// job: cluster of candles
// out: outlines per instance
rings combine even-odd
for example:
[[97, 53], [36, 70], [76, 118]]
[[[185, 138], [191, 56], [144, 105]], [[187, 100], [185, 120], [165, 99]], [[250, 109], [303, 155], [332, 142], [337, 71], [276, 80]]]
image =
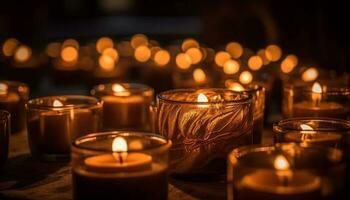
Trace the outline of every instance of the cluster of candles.
[[[345, 197], [344, 188], [350, 184], [349, 134], [350, 130], [350, 89], [317, 82], [319, 71], [315, 68], [302, 70], [301, 79], [297, 81], [286, 75], [294, 71], [298, 64], [298, 58], [294, 55], [283, 56], [280, 48], [274, 44], [255, 53], [234, 42], [227, 44], [225, 50], [216, 52], [192, 39], [186, 39], [180, 45], [163, 48], [156, 42], [138, 33], [131, 40], [117, 43], [106, 37], [100, 38], [95, 45], [80, 47], [78, 42], [72, 39], [48, 45], [47, 54], [53, 58], [52, 62], [56, 69], [70, 73], [77, 70], [93, 70], [96, 76], [106, 78], [128, 75], [126, 69], [144, 67], [141, 76], [161, 81], [172, 79], [176, 89], [164, 91], [155, 96], [155, 90], [147, 85], [123, 82], [99, 84], [91, 88], [90, 96], [52, 96], [29, 99], [29, 88], [26, 84], [12, 81], [0, 81], [0, 110], [1, 117], [0, 144], [0, 161], [2, 165], [7, 157], [11, 118], [12, 132], [18, 132], [26, 127], [32, 156], [41, 160], [50, 161], [72, 159], [73, 199], [108, 198], [112, 195], [122, 199], [168, 199], [168, 173], [175, 177], [193, 180], [218, 180], [227, 175], [227, 198], [240, 200], [257, 198], [264, 199], [332, 199]], [[273, 73], [267, 65], [278, 66], [281, 73], [279, 77], [284, 81], [282, 111], [285, 119], [273, 125], [275, 145], [261, 145], [265, 107], [265, 99], [269, 98], [270, 84], [264, 75]], [[6, 57], [15, 56], [21, 47], [16, 39], [5, 41], [2, 51]], [[92, 57], [97, 57], [97, 68]]]

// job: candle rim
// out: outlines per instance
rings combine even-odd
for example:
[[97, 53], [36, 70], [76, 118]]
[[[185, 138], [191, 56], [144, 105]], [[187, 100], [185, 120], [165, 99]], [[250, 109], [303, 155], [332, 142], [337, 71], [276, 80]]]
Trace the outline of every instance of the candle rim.
[[[331, 86], [327, 86], [327, 88], [326, 90], [322, 90], [322, 93], [318, 93], [321, 95], [350, 95], [350, 87], [345, 86], [337, 87]], [[303, 93], [304, 94], [314, 94], [316, 93], [312, 91], [312, 86], [295, 86], [291, 84], [287, 84], [284, 88], [284, 92], [295, 91], [293, 92], [299, 91]]]
[[[338, 132], [345, 132], [350, 131], [350, 122], [346, 120], [334, 118], [320, 117], [294, 117], [296, 118], [291, 118], [285, 119], [273, 124], [273, 130], [276, 132], [281, 133], [293, 131], [302, 131], [306, 133], [317, 132], [330, 132], [334, 131], [335, 133]], [[320, 122], [330, 124], [325, 128], [313, 127], [313, 130], [303, 130], [298, 126], [292, 127], [294, 126], [284, 127], [289, 124], [293, 125], [293, 122], [297, 123], [298, 125], [302, 124], [306, 124], [311, 121]], [[334, 124], [341, 125], [341, 127], [334, 128]], [[333, 129], [329, 128], [333, 126]]]
[[147, 85], [139, 83], [123, 82], [115, 82], [111, 83], [95, 85], [91, 90], [90, 93], [91, 95], [95, 95], [99, 93], [106, 94], [110, 94], [117, 93], [113, 91], [112, 88], [114, 84], [118, 84], [124, 87], [124, 89], [132, 94], [148, 94], [149, 96], [153, 96], [154, 94], [154, 89], [151, 87]]
[[162, 136], [158, 134], [148, 132], [130, 131], [104, 131], [106, 132], [101, 132], [91, 133], [76, 139], [72, 142], [72, 147], [81, 150], [96, 152], [114, 153], [118, 152], [111, 149], [101, 149], [90, 147], [84, 146], [80, 146], [85, 142], [92, 141], [98, 137], [102, 137], [106, 138], [114, 136], [113, 138], [120, 136], [137, 136], [141, 138], [146, 137], [152, 138], [153, 140], [155, 139], [161, 142], [159, 145], [140, 149], [138, 150], [129, 149], [125, 152], [128, 153], [146, 152], [159, 151], [165, 149], [169, 149], [172, 145], [172, 141], [163, 136]]
[[[63, 95], [59, 96], [48, 96], [36, 98], [29, 100], [26, 104], [26, 108], [28, 109], [47, 110], [51, 110], [55, 109], [64, 110], [78, 109], [87, 108], [102, 107], [102, 102], [96, 98], [95, 97], [80, 95]], [[43, 101], [53, 100], [52, 101], [56, 100], [60, 100], [62, 102], [66, 102], [68, 99], [73, 100], [73, 99], [78, 100], [85, 100], [90, 102], [86, 102], [77, 104], [69, 104], [67, 105], [63, 104], [63, 106], [57, 107], [56, 108], [53, 104], [49, 105], [50, 104], [44, 104]]]
[[238, 104], [251, 103], [252, 101], [252, 94], [247, 93], [245, 92], [241, 92], [233, 91], [229, 89], [225, 88], [206, 88], [203, 90], [214, 91], [229, 92], [233, 94], [240, 95], [243, 97], [237, 100], [233, 100], [217, 102], [213, 101], [204, 102], [192, 101], [180, 100], [172, 99], [168, 97], [166, 97], [167, 94], [183, 92], [196, 93], [198, 92], [198, 89], [187, 88], [185, 89], [175, 89], [169, 90], [162, 92], [157, 95], [157, 99], [166, 102], [176, 104], [182, 104], [203, 105], [210, 105], [225, 104], [223, 105], [232, 104]]

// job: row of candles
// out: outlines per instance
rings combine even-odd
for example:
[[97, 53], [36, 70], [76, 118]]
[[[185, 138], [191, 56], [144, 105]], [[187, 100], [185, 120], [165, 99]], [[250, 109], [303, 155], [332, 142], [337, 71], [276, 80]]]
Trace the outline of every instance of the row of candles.
[[[329, 199], [343, 197], [344, 187], [350, 182], [348, 150], [348, 136], [350, 132], [349, 111], [350, 106], [349, 102], [350, 92], [348, 88], [332, 88], [316, 82], [311, 86], [298, 87], [290, 85], [284, 88], [283, 105], [284, 116], [290, 119], [280, 121], [274, 127], [276, 145], [249, 145], [260, 144], [263, 127], [262, 118], [264, 110], [265, 92], [263, 87], [256, 85], [217, 89], [213, 88], [199, 89], [179, 89], [166, 91], [158, 94], [156, 103], [152, 105], [154, 90], [146, 85], [129, 83], [100, 84], [92, 88], [90, 96], [51, 96], [28, 100], [29, 88], [26, 84], [2, 80], [0, 84], [0, 108], [8, 111], [1, 111], [1, 120], [0, 153], [2, 162], [7, 159], [9, 128], [8, 120], [10, 111], [13, 131], [23, 129], [26, 123], [31, 153], [34, 157], [45, 160], [56, 160], [67, 159], [71, 154], [74, 195], [75, 199], [97, 198], [115, 196], [127, 199], [167, 199], [167, 175], [169, 171], [174, 177], [196, 180], [206, 180], [219, 179], [227, 172], [228, 199], [250, 199], [254, 198], [267, 199]], [[108, 132], [98, 133], [101, 129]], [[153, 132], [157, 134], [144, 133]]]

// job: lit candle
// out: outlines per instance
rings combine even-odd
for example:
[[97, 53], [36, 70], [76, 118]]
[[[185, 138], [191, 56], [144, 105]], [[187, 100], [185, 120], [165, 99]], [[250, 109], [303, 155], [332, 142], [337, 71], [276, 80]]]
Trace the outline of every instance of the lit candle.
[[28, 98], [29, 92], [29, 88], [24, 84], [19, 82], [7, 81], [2, 81], [4, 82], [0, 82], [0, 109], [8, 111], [11, 115], [11, 127], [12, 133], [15, 133], [22, 130], [25, 126], [25, 105], [24, 107], [25, 102]]
[[66, 159], [70, 152], [70, 146], [72, 141], [76, 138], [87, 134], [99, 130], [100, 126], [100, 117], [102, 106], [95, 98], [80, 96], [61, 96], [59, 97], [46, 97], [30, 100], [27, 105], [28, 123], [28, 137], [32, 155], [44, 159], [53, 159], [53, 160], [61, 158]]
[[[321, 85], [317, 82], [315, 82], [312, 87], [311, 92], [311, 100], [309, 101], [303, 101], [293, 104], [292, 115], [292, 116], [297, 117], [306, 117], [310, 116], [319, 117], [327, 117], [344, 118], [348, 117], [346, 112], [350, 112], [345, 110], [343, 106], [335, 102], [327, 102], [327, 100], [322, 100], [323, 93]], [[293, 95], [297, 95], [299, 94], [295, 94]]]
[[[84, 156], [78, 151], [74, 150], [79, 148], [78, 143], [73, 144], [73, 190], [73, 196], [75, 200], [86, 199], [94, 199], [99, 198], [104, 199], [114, 197], [121, 199], [154, 199], [156, 200], [167, 199], [167, 189], [168, 185], [167, 178], [167, 155], [170, 144], [158, 136], [150, 136], [144, 133], [120, 134], [117, 132], [93, 134], [89, 140], [82, 141], [82, 143], [87, 143], [91, 151], [99, 153], [90, 154], [88, 153]], [[106, 145], [111, 145], [108, 150]], [[152, 148], [149, 152], [147, 148]], [[80, 148], [84, 149], [84, 145]], [[100, 138], [98, 140], [93, 138]]]
[[139, 84], [116, 83], [114, 84], [110, 84], [95, 86], [91, 94], [99, 98], [103, 101], [103, 125], [104, 129], [109, 130], [113, 129], [150, 130], [150, 107], [153, 97], [153, 90], [147, 86]]

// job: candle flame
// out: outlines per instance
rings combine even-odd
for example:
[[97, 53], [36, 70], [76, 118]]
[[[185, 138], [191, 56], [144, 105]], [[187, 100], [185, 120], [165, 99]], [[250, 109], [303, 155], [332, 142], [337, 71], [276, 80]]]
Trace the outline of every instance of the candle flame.
[[243, 86], [237, 82], [229, 82], [228, 81], [227, 86], [230, 90], [240, 92], [245, 90]]
[[310, 126], [306, 124], [301, 124], [300, 127], [303, 131], [313, 131], [314, 129]]
[[197, 102], [208, 102], [208, 98], [206, 97], [207, 96], [202, 93], [200, 93], [197, 98]]
[[112, 86], [112, 90], [115, 92], [124, 92], [125, 90], [125, 89], [122, 85], [118, 84], [113, 84]]
[[193, 80], [194, 78], [195, 82], [200, 83], [202, 83], [206, 81], [206, 75], [204, 71], [202, 69], [198, 68], [194, 70], [193, 73]]
[[112, 150], [115, 152], [126, 152], [128, 150], [127, 143], [125, 139], [121, 137], [117, 137], [113, 140], [112, 145]]
[[62, 107], [63, 106], [62, 102], [56, 99], [55, 101], [54, 99], [53, 106], [54, 107]]
[[280, 155], [278, 155], [275, 160], [274, 163], [274, 165], [275, 169], [280, 170], [288, 170], [290, 167], [290, 165], [288, 161], [285, 157], [286, 156]]
[[0, 83], [0, 94], [3, 94], [1, 95], [6, 94], [7, 94], [8, 90], [8, 85], [4, 83]]
[[252, 82], [253, 78], [252, 74], [248, 71], [244, 71], [240, 74], [239, 79], [239, 81], [243, 84], [248, 84]]
[[322, 93], [322, 89], [321, 85], [317, 82], [315, 82], [312, 87], [312, 92], [314, 93], [321, 94]]

